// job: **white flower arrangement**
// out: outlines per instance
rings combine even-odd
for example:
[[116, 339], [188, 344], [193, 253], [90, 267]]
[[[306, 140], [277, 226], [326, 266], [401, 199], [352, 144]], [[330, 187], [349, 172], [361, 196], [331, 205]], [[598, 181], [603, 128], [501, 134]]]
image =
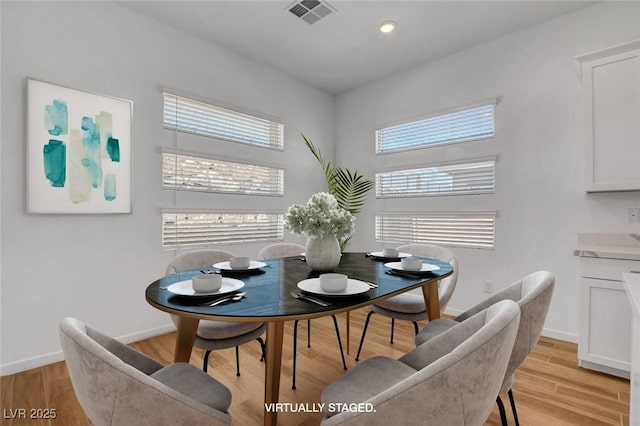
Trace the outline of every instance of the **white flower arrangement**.
[[290, 206], [285, 216], [285, 225], [292, 232], [318, 238], [328, 235], [333, 235], [338, 239], [349, 236], [353, 232], [355, 219], [353, 215], [346, 210], [338, 206], [338, 203], [334, 196], [326, 192], [321, 192], [311, 196], [306, 205], [295, 204]]

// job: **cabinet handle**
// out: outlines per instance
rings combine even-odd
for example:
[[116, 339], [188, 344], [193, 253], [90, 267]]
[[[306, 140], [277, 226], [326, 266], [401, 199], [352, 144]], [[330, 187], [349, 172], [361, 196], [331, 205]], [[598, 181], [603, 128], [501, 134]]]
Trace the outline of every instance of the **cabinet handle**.
[[628, 272], [633, 273], [640, 274], [640, 271], [636, 270], [632, 270]]

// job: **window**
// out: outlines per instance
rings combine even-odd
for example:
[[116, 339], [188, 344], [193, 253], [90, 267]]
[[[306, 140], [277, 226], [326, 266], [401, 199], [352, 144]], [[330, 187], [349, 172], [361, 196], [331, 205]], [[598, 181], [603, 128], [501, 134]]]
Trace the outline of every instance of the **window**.
[[415, 148], [419, 148], [450, 143], [493, 137], [495, 129], [495, 101], [477, 106], [460, 109], [439, 115], [435, 115], [419, 120], [380, 129], [375, 131], [376, 153], [384, 153]]
[[[284, 192], [284, 169], [258, 164], [252, 158], [260, 158], [260, 153], [254, 151], [247, 155], [248, 161], [217, 158], [209, 155], [171, 149], [162, 149], [162, 189], [210, 193], [237, 194], [248, 197], [263, 196], [282, 196]], [[243, 211], [242, 207], [235, 211], [235, 200], [227, 200], [223, 211], [200, 209], [188, 209], [180, 206], [162, 213], [162, 247], [173, 248], [218, 244], [245, 243], [282, 240], [284, 232], [284, 215], [280, 213], [271, 213], [264, 211]], [[163, 124], [166, 129], [247, 144], [256, 149], [260, 147], [283, 150], [284, 126], [280, 123], [164, 92]], [[246, 200], [239, 196], [237, 206], [247, 205]], [[210, 205], [221, 205], [214, 199], [209, 199], [205, 202]]]
[[162, 239], [163, 247], [179, 247], [205, 245], [213, 243], [229, 243], [283, 240], [284, 220], [283, 214], [271, 213], [258, 213], [240, 212], [236, 213], [192, 212], [163, 212], [163, 226]]
[[490, 160], [417, 168], [405, 169], [376, 173], [376, 196], [380, 198], [425, 196], [434, 195], [444, 195], [494, 193], [495, 167], [495, 159]]
[[494, 247], [495, 222], [496, 212], [460, 212], [417, 214], [392, 214], [376, 215], [375, 220], [375, 228], [376, 242], [403, 242], [426, 243], [459, 247], [490, 249]]
[[164, 92], [164, 107], [163, 124], [165, 128], [190, 133], [221, 139], [250, 144], [263, 147], [282, 150], [284, 145], [283, 135], [285, 127], [279, 123], [186, 98]]
[[205, 158], [198, 154], [192, 155], [168, 152], [162, 152], [162, 163], [163, 188], [168, 189], [242, 194], [251, 195], [269, 195], [282, 196], [284, 192], [284, 169]]

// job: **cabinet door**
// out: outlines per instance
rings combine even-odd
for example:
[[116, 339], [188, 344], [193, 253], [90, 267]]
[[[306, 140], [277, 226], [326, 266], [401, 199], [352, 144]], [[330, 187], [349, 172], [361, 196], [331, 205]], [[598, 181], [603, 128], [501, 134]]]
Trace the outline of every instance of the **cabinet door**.
[[640, 173], [638, 167], [640, 160], [640, 49], [636, 49], [587, 61], [582, 63], [585, 102], [586, 174], [586, 188], [587, 192], [636, 190], [640, 189]]
[[587, 278], [582, 278], [582, 309], [581, 328], [578, 355], [580, 360], [586, 361], [630, 372], [631, 336], [631, 308], [626, 294], [621, 282]]

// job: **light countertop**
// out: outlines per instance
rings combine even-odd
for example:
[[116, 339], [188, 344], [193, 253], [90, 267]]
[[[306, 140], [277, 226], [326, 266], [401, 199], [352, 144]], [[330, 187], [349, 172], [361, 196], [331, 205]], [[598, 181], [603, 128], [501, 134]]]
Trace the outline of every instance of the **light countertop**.
[[640, 260], [640, 234], [578, 234], [578, 249], [574, 251], [575, 256], [636, 260]]

